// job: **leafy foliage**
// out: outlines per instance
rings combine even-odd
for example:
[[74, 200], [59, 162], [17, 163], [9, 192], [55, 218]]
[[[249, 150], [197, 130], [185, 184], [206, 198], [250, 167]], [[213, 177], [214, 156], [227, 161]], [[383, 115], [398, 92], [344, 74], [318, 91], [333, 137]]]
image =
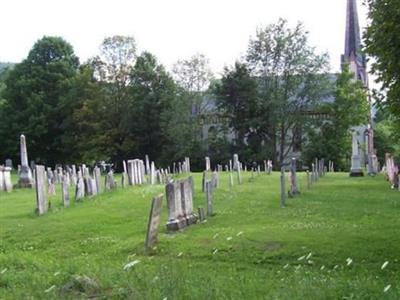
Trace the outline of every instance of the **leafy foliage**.
[[73, 51], [72, 46], [59, 37], [45, 37], [37, 41], [25, 60], [21, 63], [16, 65], [9, 73], [5, 81], [6, 87], [3, 94], [6, 101], [2, 108], [2, 121], [0, 125], [0, 134], [3, 146], [0, 150], [2, 155], [17, 155], [19, 135], [23, 133], [29, 137], [27, 141], [31, 159], [55, 163], [68, 157], [70, 153], [61, 142], [66, 129], [64, 121], [70, 114], [75, 100], [65, 101], [64, 97], [68, 92], [71, 86], [71, 81], [76, 74], [79, 62]]
[[333, 161], [337, 169], [342, 170], [346, 170], [349, 164], [351, 149], [351, 138], [350, 131], [351, 127], [367, 123], [368, 119], [369, 105], [367, 98], [366, 92], [359, 81], [355, 81], [353, 75], [349, 70], [348, 66], [344, 66], [343, 71], [337, 77], [334, 95], [334, 102], [320, 105], [319, 110], [330, 117], [326, 119], [319, 119], [315, 120], [313, 125], [308, 131], [308, 142], [303, 152], [303, 158], [309, 165], [315, 157], [323, 158]]
[[399, 1], [393, 0], [366, 0], [365, 2], [369, 9], [368, 15], [370, 22], [364, 34], [365, 50], [373, 59], [372, 64], [372, 73], [377, 76], [378, 82], [382, 84], [381, 93], [376, 95], [381, 104], [386, 105], [390, 108], [391, 113], [394, 115], [397, 129], [400, 132], [400, 38], [399, 31], [400, 33], [400, 5]]

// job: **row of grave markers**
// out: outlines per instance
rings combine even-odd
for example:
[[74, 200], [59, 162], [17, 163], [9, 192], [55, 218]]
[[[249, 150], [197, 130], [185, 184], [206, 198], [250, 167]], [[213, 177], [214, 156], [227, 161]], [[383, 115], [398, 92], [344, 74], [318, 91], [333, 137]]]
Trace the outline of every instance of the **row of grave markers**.
[[[292, 198], [300, 194], [297, 178], [297, 173], [296, 158], [292, 158], [289, 168], [288, 177], [289, 186], [289, 190], [286, 192], [286, 177], [285, 175], [287, 167], [283, 166], [281, 169], [280, 181], [281, 207], [285, 207], [286, 203], [287, 197]], [[306, 171], [307, 181], [307, 188], [310, 189], [312, 185], [319, 181], [320, 178], [325, 176], [327, 172], [334, 172], [333, 162], [329, 161], [328, 164], [328, 169], [325, 165], [324, 159], [315, 158], [315, 160], [311, 166], [311, 175], [309, 170]]]

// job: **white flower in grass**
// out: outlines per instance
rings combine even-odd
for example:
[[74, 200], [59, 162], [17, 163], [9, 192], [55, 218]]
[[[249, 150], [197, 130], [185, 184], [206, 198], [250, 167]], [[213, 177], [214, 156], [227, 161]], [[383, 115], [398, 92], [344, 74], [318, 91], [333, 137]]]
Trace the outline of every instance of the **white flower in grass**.
[[385, 294], [391, 287], [390, 283], [389, 285], [386, 286], [383, 291]]
[[306, 258], [307, 260], [312, 256], [312, 252], [310, 252], [307, 256]]
[[239, 236], [243, 234], [243, 232], [241, 230], [238, 234], [237, 232], [237, 236]]
[[302, 256], [298, 258], [298, 261], [300, 261], [304, 259], [305, 257], [306, 256]]
[[180, 252], [180, 254], [179, 252], [177, 256], [179, 257], [183, 255], [183, 252]]
[[52, 286], [44, 291], [46, 293], [47, 293], [53, 290], [53, 289], [57, 286], [53, 285]]
[[389, 262], [387, 261], [385, 261], [382, 266], [381, 268], [383, 271], [383, 269], [387, 267], [385, 266], [387, 266]]
[[124, 270], [128, 270], [137, 264], [140, 263], [140, 260], [135, 260], [131, 262], [130, 262], [123, 267]]
[[226, 241], [227, 240], [228, 241], [232, 240], [232, 237], [227, 237]]
[[353, 261], [351, 258], [347, 258], [346, 260], [347, 262], [347, 266], [351, 265]]

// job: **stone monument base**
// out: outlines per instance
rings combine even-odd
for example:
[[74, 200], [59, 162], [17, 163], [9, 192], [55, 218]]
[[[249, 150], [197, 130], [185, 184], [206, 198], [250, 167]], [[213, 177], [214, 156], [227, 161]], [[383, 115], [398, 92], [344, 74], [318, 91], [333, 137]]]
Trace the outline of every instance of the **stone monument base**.
[[180, 219], [178, 220], [171, 220], [166, 224], [167, 230], [172, 231], [177, 231], [181, 229], [182, 229], [187, 226], [187, 224], [186, 219]]
[[364, 175], [363, 171], [361, 170], [351, 170], [350, 173], [350, 177], [363, 177]]

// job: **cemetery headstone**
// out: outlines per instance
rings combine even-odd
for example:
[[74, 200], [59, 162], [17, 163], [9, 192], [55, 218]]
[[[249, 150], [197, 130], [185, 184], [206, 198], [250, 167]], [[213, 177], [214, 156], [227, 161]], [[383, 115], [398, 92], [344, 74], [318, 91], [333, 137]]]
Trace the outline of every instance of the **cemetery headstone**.
[[206, 184], [206, 191], [207, 209], [207, 215], [209, 216], [213, 216], [213, 212], [212, 195], [212, 186], [211, 181], [207, 181]]
[[21, 164], [21, 168], [19, 174], [19, 176], [18, 187], [23, 188], [31, 188], [33, 187], [33, 183], [32, 172], [28, 164], [28, 159], [26, 143], [25, 136], [21, 134], [20, 139], [20, 146]]
[[286, 199], [285, 176], [285, 170], [283, 166], [281, 169], [280, 184], [281, 182], [281, 207], [285, 207], [286, 203]]
[[187, 224], [186, 220], [183, 215], [181, 197], [181, 190], [179, 182], [171, 182], [166, 184], [166, 188], [167, 204], [169, 211], [169, 216], [168, 221], [166, 225], [168, 230], [178, 230], [184, 228]]
[[204, 208], [202, 207], [198, 207], [198, 209], [199, 221], [202, 222], [206, 220], [205, 215]]
[[12, 160], [10, 159], [6, 159], [5, 162], [5, 167], [8, 167], [12, 169], [13, 167]]
[[146, 250], [150, 250], [153, 249], [157, 242], [158, 233], [159, 229], [161, 212], [162, 206], [163, 194], [161, 194], [153, 198], [150, 213], [147, 229], [147, 231], [145, 243]]
[[47, 179], [45, 173], [45, 167], [41, 165], [36, 165], [35, 170], [35, 176], [36, 180], [35, 184], [36, 190], [36, 198], [37, 208], [36, 210], [39, 215], [41, 215], [47, 212], [49, 207], [47, 199], [46, 187], [46, 183]]
[[352, 150], [351, 165], [350, 176], [353, 177], [357, 177], [364, 176], [364, 174], [361, 167], [361, 157], [360, 157], [358, 144], [357, 137], [357, 133], [353, 131], [352, 138]]
[[64, 175], [62, 179], [61, 185], [62, 191], [62, 199], [63, 205], [64, 207], [68, 207], [70, 205], [69, 190], [69, 184], [67, 180], [67, 175]]

